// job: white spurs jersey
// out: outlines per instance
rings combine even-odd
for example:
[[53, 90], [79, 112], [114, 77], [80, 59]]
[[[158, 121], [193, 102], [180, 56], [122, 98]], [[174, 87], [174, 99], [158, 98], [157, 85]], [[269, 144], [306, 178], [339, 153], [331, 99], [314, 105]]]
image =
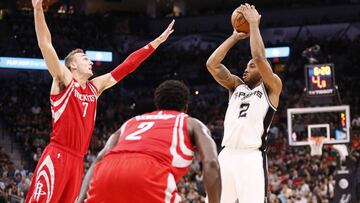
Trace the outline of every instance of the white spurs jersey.
[[253, 89], [251, 89], [245, 84], [239, 85], [235, 90], [230, 99], [225, 117], [224, 126], [224, 135], [222, 145], [223, 146], [235, 149], [265, 149], [266, 145], [266, 137], [274, 114], [276, 110], [276, 108], [272, 106], [269, 100], [264, 84], [262, 83]]

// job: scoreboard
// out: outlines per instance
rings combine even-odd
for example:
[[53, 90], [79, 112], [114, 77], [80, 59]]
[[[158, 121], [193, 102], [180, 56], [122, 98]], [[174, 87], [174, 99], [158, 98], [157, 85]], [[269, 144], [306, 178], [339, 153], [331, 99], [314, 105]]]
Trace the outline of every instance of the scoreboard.
[[335, 92], [335, 84], [334, 69], [334, 65], [332, 64], [312, 64], [310, 65], [305, 65], [305, 71], [306, 89], [307, 95], [312, 96], [322, 96], [333, 95]]

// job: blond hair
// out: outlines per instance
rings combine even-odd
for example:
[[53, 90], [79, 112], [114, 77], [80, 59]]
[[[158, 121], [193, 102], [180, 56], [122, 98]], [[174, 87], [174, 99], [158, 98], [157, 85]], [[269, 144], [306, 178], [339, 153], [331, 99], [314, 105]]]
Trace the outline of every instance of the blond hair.
[[81, 49], [78, 48], [73, 50], [66, 56], [64, 62], [65, 60], [65, 66], [70, 69], [70, 64], [74, 55], [77, 53], [83, 53], [85, 52]]

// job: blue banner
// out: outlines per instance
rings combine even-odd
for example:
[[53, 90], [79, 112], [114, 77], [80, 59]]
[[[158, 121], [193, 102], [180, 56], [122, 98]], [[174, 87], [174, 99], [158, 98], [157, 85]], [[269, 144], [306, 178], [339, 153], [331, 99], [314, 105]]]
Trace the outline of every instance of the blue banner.
[[[0, 68], [5, 68], [24, 69], [43, 70], [47, 70], [47, 67], [44, 60], [42, 59], [33, 58], [29, 58], [9, 57], [0, 57]], [[63, 59], [62, 61], [61, 59], [61, 63], [64, 63]]]
[[[0, 68], [24, 69], [39, 70], [47, 70], [47, 67], [44, 60], [45, 59], [33, 58], [10, 57], [0, 57]], [[93, 51], [87, 50], [85, 53], [87, 54], [90, 60], [95, 61], [108, 62], [112, 62], [112, 52], [98, 51]], [[64, 60], [59, 61], [64, 64]]]

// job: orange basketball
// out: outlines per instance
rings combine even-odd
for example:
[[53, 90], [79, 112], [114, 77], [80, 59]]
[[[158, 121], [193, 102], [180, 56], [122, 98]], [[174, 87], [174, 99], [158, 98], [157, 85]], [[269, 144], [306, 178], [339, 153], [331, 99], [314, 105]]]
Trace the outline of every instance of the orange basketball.
[[231, 21], [233, 28], [238, 32], [250, 33], [250, 29], [249, 24], [240, 11], [236, 10], [234, 10], [231, 17]]

